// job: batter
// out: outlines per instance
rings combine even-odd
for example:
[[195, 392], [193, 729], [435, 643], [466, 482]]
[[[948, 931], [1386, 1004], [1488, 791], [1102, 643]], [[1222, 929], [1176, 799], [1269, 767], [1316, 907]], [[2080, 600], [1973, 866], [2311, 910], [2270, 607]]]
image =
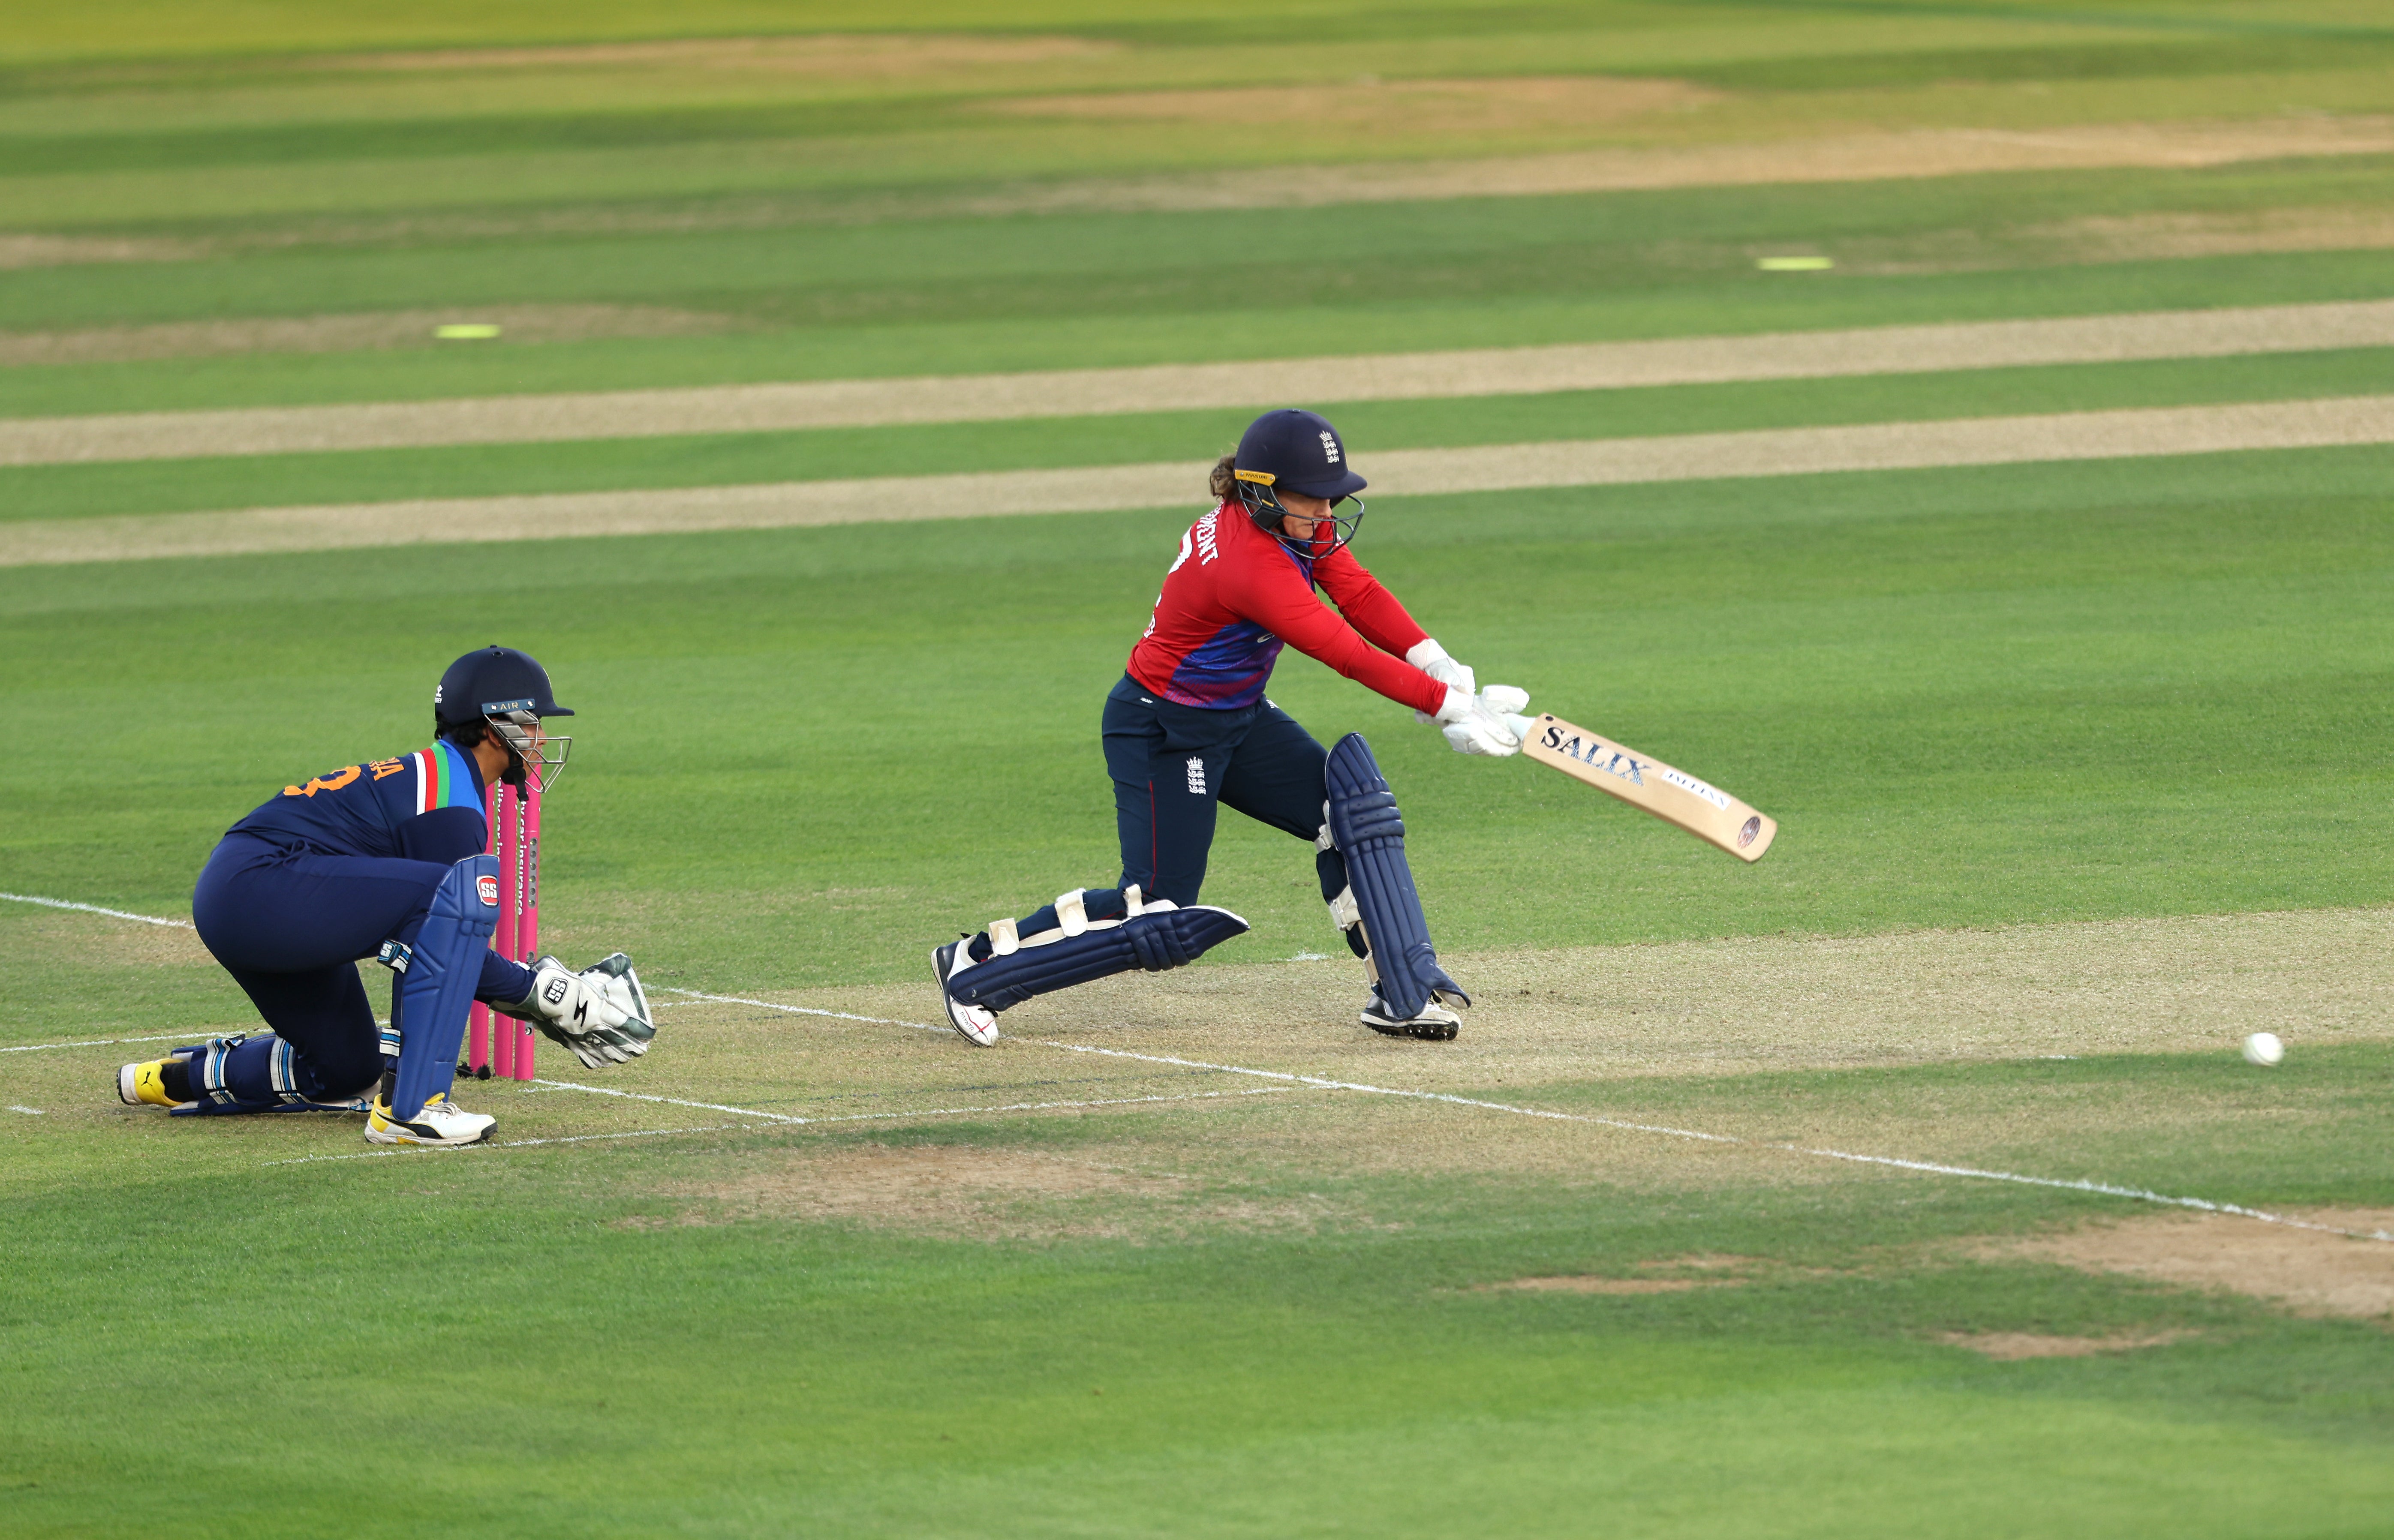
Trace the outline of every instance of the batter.
[[1318, 413], [1288, 408], [1259, 416], [1211, 474], [1215, 505], [1184, 533], [1151, 617], [1102, 711], [1103, 748], [1114, 797], [1123, 868], [1113, 887], [1076, 890], [1019, 920], [1004, 920], [934, 950], [933, 964], [952, 1025], [977, 1045], [997, 1040], [996, 1014], [1026, 998], [1125, 970], [1174, 968], [1248, 927], [1235, 913], [1198, 903], [1220, 804], [1312, 843], [1322, 895], [1372, 984], [1361, 1024], [1390, 1036], [1452, 1040], [1469, 998], [1437, 962], [1406, 862], [1394, 799], [1360, 734], [1328, 750], [1264, 693], [1285, 645], [1414, 711], [1461, 752], [1504, 756], [1519, 751], [1526, 693], [1504, 685], [1479, 691], [1472, 670], [1453, 659], [1356, 559], [1349, 545], [1362, 517], [1365, 479], [1352, 469], [1335, 428]]

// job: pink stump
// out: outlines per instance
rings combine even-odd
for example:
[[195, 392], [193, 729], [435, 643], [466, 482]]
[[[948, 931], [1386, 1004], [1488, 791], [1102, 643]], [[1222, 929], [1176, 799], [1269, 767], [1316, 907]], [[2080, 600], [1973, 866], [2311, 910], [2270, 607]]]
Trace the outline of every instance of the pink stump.
[[[537, 775], [529, 777], [518, 803], [518, 827], [516, 958], [529, 967], [539, 956], [539, 893], [541, 826], [541, 793]], [[508, 1023], [516, 1031], [515, 1077], [527, 1082], [534, 1077], [535, 1036], [529, 1023]]]
[[[493, 1014], [487, 1005], [478, 1000], [470, 1008], [467, 1062], [467, 1070], [480, 1077], [488, 1078], [492, 1061], [492, 1033]], [[487, 849], [495, 855], [501, 849], [501, 827], [495, 796], [489, 799], [488, 818], [490, 834]]]
[[[502, 784], [493, 789], [493, 816], [500, 835], [492, 848], [499, 862], [499, 913], [492, 945], [502, 956], [516, 959], [520, 956], [516, 944], [520, 888], [518, 880], [520, 819], [519, 802], [513, 788]], [[493, 1072], [500, 1078], [514, 1077], [520, 1024], [506, 1016], [493, 1018]]]

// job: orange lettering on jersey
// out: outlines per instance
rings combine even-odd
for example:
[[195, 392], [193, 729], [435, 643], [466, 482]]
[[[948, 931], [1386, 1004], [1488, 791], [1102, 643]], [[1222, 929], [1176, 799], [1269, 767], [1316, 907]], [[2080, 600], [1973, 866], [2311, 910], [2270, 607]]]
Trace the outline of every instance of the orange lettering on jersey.
[[352, 764], [328, 776], [311, 778], [305, 787], [285, 787], [283, 796], [303, 795], [311, 798], [320, 790], [337, 790], [349, 785], [358, 778], [363, 767]]
[[375, 762], [371, 767], [374, 773], [373, 779], [376, 782], [392, 775], [401, 773], [406, 768], [405, 760], [391, 760], [381, 762]]

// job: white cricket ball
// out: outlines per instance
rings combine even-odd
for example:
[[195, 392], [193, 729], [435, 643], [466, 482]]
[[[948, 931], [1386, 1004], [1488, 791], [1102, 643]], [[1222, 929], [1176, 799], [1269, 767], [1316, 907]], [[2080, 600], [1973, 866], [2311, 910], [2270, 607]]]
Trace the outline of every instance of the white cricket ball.
[[2249, 1035], [2243, 1041], [2242, 1050], [2243, 1058], [2252, 1064], [2265, 1067], [2277, 1065], [2284, 1057], [2284, 1045], [2276, 1035], [2265, 1031]]

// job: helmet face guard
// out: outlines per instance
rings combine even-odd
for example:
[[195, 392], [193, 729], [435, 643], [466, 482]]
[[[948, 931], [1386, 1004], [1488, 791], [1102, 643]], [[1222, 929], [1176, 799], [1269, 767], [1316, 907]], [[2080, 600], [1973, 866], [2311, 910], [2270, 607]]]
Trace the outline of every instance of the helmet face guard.
[[[1323, 558], [1353, 542], [1366, 509], [1363, 501], [1348, 494], [1331, 499], [1328, 516], [1316, 521], [1316, 534], [1309, 541], [1286, 534], [1282, 520], [1295, 516], [1279, 500], [1273, 473], [1238, 468], [1233, 470], [1233, 483], [1240, 502], [1256, 526], [1299, 557], [1310, 560]], [[1322, 544], [1321, 524], [1331, 524], [1334, 533], [1327, 545]], [[1352, 512], [1342, 516], [1337, 510], [1342, 503], [1352, 503]]]
[[548, 672], [527, 653], [493, 645], [459, 658], [444, 673], [434, 696], [436, 730], [443, 734], [479, 723], [489, 739], [506, 745], [513, 759], [501, 782], [520, 788], [534, 775], [544, 793], [561, 772], [573, 740], [569, 737], [549, 737], [543, 719], [575, 714], [554, 700]]
[[540, 717], [530, 709], [530, 702], [494, 704], [497, 709], [486, 711], [483, 718], [491, 732], [513, 752], [516, 765], [503, 779], [520, 785], [527, 777], [537, 777], [538, 789], [544, 794], [559, 776], [570, 755], [572, 736], [546, 736]]

